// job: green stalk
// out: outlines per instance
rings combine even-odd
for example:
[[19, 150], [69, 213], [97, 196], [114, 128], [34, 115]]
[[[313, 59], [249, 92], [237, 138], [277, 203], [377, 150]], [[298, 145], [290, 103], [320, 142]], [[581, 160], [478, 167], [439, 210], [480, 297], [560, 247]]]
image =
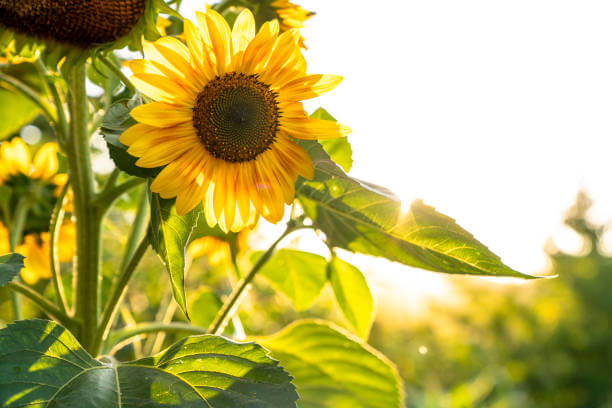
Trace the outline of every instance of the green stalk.
[[64, 140], [67, 136], [68, 128], [68, 124], [64, 109], [64, 107], [57, 88], [55, 84], [49, 77], [47, 69], [39, 57], [36, 60], [36, 65], [40, 74], [44, 80], [53, 99], [57, 114], [58, 138], [63, 147]]
[[273, 254], [278, 244], [289, 234], [300, 227], [288, 226], [284, 232], [266, 251], [258, 260], [251, 270], [238, 284], [234, 289], [229, 297], [225, 302], [210, 326], [207, 332], [217, 335], [222, 333], [229, 320], [233, 315], [243, 297], [247, 294], [250, 284], [260, 270]]
[[127, 77], [121, 70], [117, 65], [116, 65], [105, 55], [100, 54], [97, 58], [110, 70], [116, 75], [123, 84], [131, 93], [135, 93], [136, 91], [135, 87]]
[[20, 293], [34, 303], [50, 317], [63, 325], [70, 330], [73, 330], [76, 322], [56, 306], [33, 289], [19, 282], [11, 282], [6, 285], [14, 293]]
[[52, 275], [52, 279], [57, 298], [61, 308], [64, 313], [67, 313], [68, 309], [68, 305], [64, 291], [64, 287], [61, 280], [61, 275], [58, 251], [58, 245], [59, 233], [64, 217], [64, 213], [63, 206], [66, 194], [69, 188], [70, 182], [68, 181], [62, 189], [57, 199], [57, 202], [52, 215], [49, 233], [50, 233], [50, 264]]
[[85, 64], [78, 64], [71, 69], [69, 81], [70, 87], [69, 105], [70, 115], [70, 136], [67, 141], [66, 148], [69, 165], [69, 172], [74, 194], [74, 213], [76, 217], [77, 249], [77, 261], [75, 277], [75, 317], [82, 322], [78, 335], [80, 342], [87, 351], [92, 351], [95, 340], [98, 320], [100, 299], [100, 268], [102, 213], [97, 206], [93, 205], [94, 193], [94, 178], [91, 163], [90, 142], [88, 132], [88, 102], [85, 87]]
[[[30, 206], [27, 197], [21, 197], [18, 201], [15, 213], [14, 213], [10, 227], [9, 238], [10, 251], [13, 252], [22, 238], [25, 223]], [[13, 316], [14, 320], [18, 320], [22, 319], [21, 304], [18, 294], [13, 290], [11, 293], [11, 301], [13, 309]]]
[[109, 338], [108, 345], [114, 345], [136, 336], [143, 334], [163, 332], [170, 333], [178, 333], [176, 332], [191, 334], [206, 334], [207, 330], [187, 323], [174, 322], [168, 323], [148, 322], [150, 323], [140, 323], [134, 326], [117, 331]]
[[120, 271], [125, 271], [130, 260], [133, 256], [137, 248], [138, 243], [141, 238], [147, 224], [147, 217], [149, 213], [148, 192], [145, 187], [142, 192], [139, 204], [130, 234], [127, 241], [125, 250], [120, 269]]
[[132, 257], [126, 268], [122, 272], [118, 282], [113, 288], [103, 312], [100, 324], [92, 344], [92, 354], [96, 355], [99, 351], [102, 344], [109, 331], [118, 309], [128, 283], [133, 275], [140, 261], [146, 252], [149, 245], [149, 238], [148, 233], [143, 239]]

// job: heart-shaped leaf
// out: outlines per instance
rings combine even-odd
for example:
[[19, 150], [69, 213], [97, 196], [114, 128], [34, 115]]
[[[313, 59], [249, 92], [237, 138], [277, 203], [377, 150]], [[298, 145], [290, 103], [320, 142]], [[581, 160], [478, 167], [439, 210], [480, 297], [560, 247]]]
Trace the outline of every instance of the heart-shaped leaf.
[[293, 408], [297, 399], [295, 388], [291, 383], [292, 378], [276, 361], [271, 359], [263, 348], [253, 343], [238, 344], [218, 336], [207, 335], [187, 337], [156, 356], [130, 363], [103, 363], [90, 356], [67, 330], [53, 322], [42, 320], [22, 320], [9, 325], [0, 331], [0, 406], [8, 408], [26, 407], [99, 408], [181, 407], [198, 408], [242, 408], [247, 406], [265, 408]]

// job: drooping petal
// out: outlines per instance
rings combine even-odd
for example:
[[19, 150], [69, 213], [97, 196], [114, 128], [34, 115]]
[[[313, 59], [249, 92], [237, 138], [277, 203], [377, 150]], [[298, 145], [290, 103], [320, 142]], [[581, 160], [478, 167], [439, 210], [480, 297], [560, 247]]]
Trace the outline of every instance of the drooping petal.
[[282, 117], [280, 120], [280, 128], [285, 131], [290, 135], [296, 138], [308, 140], [328, 139], [342, 137], [351, 133], [351, 128], [333, 121], [319, 119], [301, 118]]
[[197, 95], [194, 95], [181, 86], [180, 84], [164, 76], [145, 73], [137, 73], [130, 78], [135, 87], [144, 94], [156, 101], [176, 104], [184, 106], [193, 106]]

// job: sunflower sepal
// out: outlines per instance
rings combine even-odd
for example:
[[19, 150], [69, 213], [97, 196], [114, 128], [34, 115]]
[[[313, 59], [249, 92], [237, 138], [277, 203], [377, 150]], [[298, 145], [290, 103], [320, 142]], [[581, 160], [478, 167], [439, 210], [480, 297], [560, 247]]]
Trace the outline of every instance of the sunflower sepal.
[[137, 177], [146, 178], [153, 178], [157, 176], [163, 167], [151, 168], [140, 167], [136, 165], [138, 158], [128, 153], [128, 146], [126, 146], [119, 141], [119, 136], [129, 128], [137, 123], [129, 114], [133, 108], [142, 104], [142, 97], [137, 93], [133, 98], [121, 100], [116, 102], [111, 105], [104, 116], [101, 132], [109, 150], [110, 157], [118, 168], [126, 173]]
[[202, 212], [201, 203], [185, 215], [179, 215], [176, 210], [176, 204], [174, 199], [163, 199], [159, 194], [151, 193], [149, 188], [149, 200], [151, 208], [151, 217], [149, 235], [151, 245], [165, 266], [170, 278], [174, 299], [188, 320], [190, 320], [187, 307], [187, 299], [185, 289], [186, 255], [190, 238]]

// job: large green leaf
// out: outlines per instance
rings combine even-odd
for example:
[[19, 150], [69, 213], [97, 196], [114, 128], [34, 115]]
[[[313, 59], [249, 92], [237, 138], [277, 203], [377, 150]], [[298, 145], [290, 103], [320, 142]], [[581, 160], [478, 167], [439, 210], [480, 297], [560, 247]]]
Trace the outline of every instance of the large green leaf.
[[[325, 139], [319, 141], [332, 160], [336, 162], [344, 171], [348, 172], [351, 168], [353, 163], [352, 154], [352, 149], [347, 137], [339, 137], [341, 138]], [[323, 108], [319, 108], [309, 116], [314, 119], [328, 120], [336, 122], [336, 119]]]
[[298, 405], [302, 408], [397, 408], [403, 406], [403, 389], [396, 369], [390, 361], [377, 351], [357, 338], [326, 322], [317, 320], [304, 320], [292, 324], [274, 335], [257, 339], [259, 343], [272, 351], [272, 356], [280, 360], [281, 364], [293, 374], [300, 398]]
[[269, 357], [267, 351], [255, 343], [236, 343], [222, 337], [209, 335], [187, 337], [156, 356], [136, 362], [137, 364], [153, 366], [175, 375], [192, 384], [208, 402], [212, 408], [252, 407], [257, 408], [281, 408], [296, 407], [295, 402], [298, 398], [295, 387], [291, 382], [293, 378], [274, 360]]
[[200, 205], [184, 216], [179, 216], [176, 211], [174, 200], [162, 199], [157, 193], [152, 193], [150, 198], [151, 208], [151, 231], [150, 238], [152, 246], [162, 260], [165, 265], [170, 277], [174, 298], [185, 315], [188, 316], [184, 282], [186, 249], [193, 229], [201, 211]]
[[[265, 264], [260, 272], [275, 288], [287, 296], [297, 310], [306, 310], [318, 296], [321, 291], [326, 284], [327, 276], [326, 270], [327, 262], [324, 257], [314, 254], [295, 250], [285, 249], [281, 249], [275, 253], [269, 261]], [[262, 254], [257, 253], [253, 255], [253, 262]]]
[[367, 340], [374, 316], [374, 302], [368, 285], [361, 271], [354, 266], [340, 259], [336, 256], [333, 256], [328, 265], [329, 279], [339, 306], [343, 314], [354, 330], [360, 337]]
[[420, 199], [413, 202], [408, 212], [402, 212], [400, 200], [387, 189], [349, 177], [333, 162], [317, 142], [307, 141], [298, 141], [309, 153], [315, 165], [315, 177], [311, 181], [300, 178], [296, 185], [297, 194], [307, 214], [313, 221], [315, 226], [324, 232], [330, 245], [370, 255], [379, 256], [408, 265], [429, 270], [447, 273], [534, 278], [511, 269], [502, 263], [499, 257], [478, 241], [468, 232], [456, 224], [455, 220], [438, 212], [432, 207], [425, 205]]
[[24, 258], [21, 254], [15, 253], [12, 253], [0, 256], [0, 287], [1, 287], [10, 282], [14, 277], [18, 275], [21, 270], [24, 266]]
[[128, 174], [143, 178], [154, 177], [161, 171], [161, 167], [152, 169], [139, 167], [135, 164], [138, 158], [131, 155], [127, 152], [127, 146], [123, 145], [119, 140], [120, 135], [131, 126], [137, 123], [130, 115], [130, 111], [141, 103], [141, 99], [137, 96], [131, 99], [118, 101], [112, 104], [108, 109], [103, 119], [101, 130], [108, 147], [110, 156], [117, 167]]
[[271, 408], [294, 408], [297, 395], [287, 372], [268, 356], [264, 349], [254, 343], [238, 344], [221, 337], [209, 335], [188, 337], [154, 357], [130, 363], [103, 363], [91, 357], [67, 330], [53, 322], [42, 320], [23, 320], [9, 325], [0, 331], [0, 406], [7, 408], [27, 407], [34, 408], [52, 407], [73, 408], [139, 408], [143, 407], [238, 408], [248, 407]]

